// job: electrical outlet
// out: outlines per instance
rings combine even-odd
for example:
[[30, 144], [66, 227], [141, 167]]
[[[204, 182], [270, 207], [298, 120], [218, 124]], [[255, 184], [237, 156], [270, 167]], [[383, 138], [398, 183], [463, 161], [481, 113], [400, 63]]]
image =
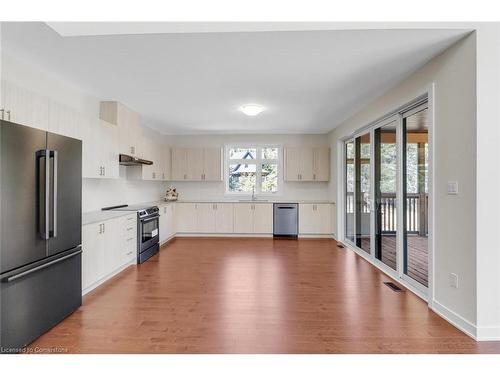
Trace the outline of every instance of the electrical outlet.
[[449, 276], [449, 285], [454, 288], [458, 289], [458, 275], [454, 273], [450, 273]]

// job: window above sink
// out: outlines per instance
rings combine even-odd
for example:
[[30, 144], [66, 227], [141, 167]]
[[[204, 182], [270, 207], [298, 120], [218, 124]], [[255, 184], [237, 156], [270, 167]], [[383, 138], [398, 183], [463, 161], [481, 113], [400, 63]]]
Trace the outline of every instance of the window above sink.
[[[236, 144], [234, 145], [226, 145], [225, 150], [224, 178], [226, 195], [235, 196], [235, 195], [257, 197], [255, 196], [275, 195], [280, 193], [282, 182], [282, 145], [275, 145]], [[262, 199], [252, 199], [242, 199], [239, 201], [259, 201], [266, 202]]]

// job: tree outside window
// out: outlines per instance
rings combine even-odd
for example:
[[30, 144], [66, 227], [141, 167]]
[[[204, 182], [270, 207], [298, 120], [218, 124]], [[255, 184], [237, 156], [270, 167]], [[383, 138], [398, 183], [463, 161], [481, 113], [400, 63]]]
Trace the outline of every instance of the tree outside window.
[[229, 193], [251, 194], [254, 190], [255, 193], [272, 194], [277, 193], [279, 189], [280, 168], [280, 160], [281, 148], [277, 146], [231, 146], [226, 148], [226, 155], [228, 170], [226, 190]]

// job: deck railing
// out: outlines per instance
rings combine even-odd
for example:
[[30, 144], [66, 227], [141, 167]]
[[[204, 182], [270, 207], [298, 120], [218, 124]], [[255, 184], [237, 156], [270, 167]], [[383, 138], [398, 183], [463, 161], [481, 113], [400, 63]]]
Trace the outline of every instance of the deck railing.
[[[421, 236], [427, 236], [428, 232], [428, 194], [424, 193], [418, 194], [407, 194], [406, 207], [406, 227], [408, 232], [418, 234]], [[397, 226], [397, 217], [396, 213], [397, 205], [396, 194], [392, 193], [383, 193], [380, 200], [381, 223], [382, 233], [395, 233]], [[347, 193], [346, 208], [346, 213], [354, 213], [354, 193]], [[370, 202], [366, 195], [363, 193], [361, 212], [366, 214], [370, 213]]]

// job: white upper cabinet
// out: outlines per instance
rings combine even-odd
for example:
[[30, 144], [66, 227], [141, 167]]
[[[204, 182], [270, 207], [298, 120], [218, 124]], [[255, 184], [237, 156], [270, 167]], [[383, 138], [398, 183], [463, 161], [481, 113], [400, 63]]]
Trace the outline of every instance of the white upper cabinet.
[[300, 181], [312, 181], [314, 174], [313, 168], [314, 160], [314, 148], [301, 148], [299, 154], [300, 156], [299, 161]]
[[330, 151], [328, 147], [305, 147], [297, 148], [287, 147], [285, 150], [285, 181], [329, 181], [330, 159]]
[[222, 181], [222, 148], [204, 148], [203, 170], [203, 180], [210, 181]]
[[183, 148], [173, 148], [171, 151], [171, 179], [175, 181], [186, 180], [187, 178], [187, 149]]
[[185, 174], [187, 175], [187, 180], [196, 181], [203, 180], [204, 166], [204, 150], [201, 148], [190, 148], [186, 150], [187, 160], [187, 169]]
[[94, 119], [88, 119], [80, 118], [82, 138], [82, 143], [83, 177], [90, 178], [119, 178], [119, 157], [118, 130], [117, 126], [102, 120]]
[[171, 179], [175, 181], [183, 180], [192, 181], [222, 181], [222, 148], [173, 148], [171, 155]]
[[100, 117], [101, 119], [118, 126], [119, 132], [119, 152], [123, 154], [134, 156], [143, 157], [143, 149], [141, 149], [143, 135], [142, 131], [140, 115], [119, 102], [113, 101], [106, 101], [100, 103]]
[[129, 172], [127, 175], [134, 179], [138, 179], [154, 181], [166, 181], [170, 179], [170, 149], [151, 137], [143, 137], [141, 145], [142, 153], [142, 158], [153, 162], [154, 164], [129, 167]]
[[330, 147], [319, 147], [314, 149], [313, 179], [315, 181], [329, 181], [330, 173]]
[[166, 181], [171, 179], [171, 155], [170, 148], [166, 146], [162, 145], [160, 147], [160, 153], [162, 160], [161, 179], [162, 181]]
[[53, 101], [48, 101], [48, 131], [58, 134], [78, 139], [83, 139], [83, 132], [81, 126], [80, 128], [82, 115], [76, 111], [60, 103]]
[[13, 122], [39, 129], [44, 130], [48, 130], [49, 117], [48, 113], [49, 109], [49, 101], [47, 98], [13, 84], [9, 81], [1, 80], [1, 87], [0, 119]]

